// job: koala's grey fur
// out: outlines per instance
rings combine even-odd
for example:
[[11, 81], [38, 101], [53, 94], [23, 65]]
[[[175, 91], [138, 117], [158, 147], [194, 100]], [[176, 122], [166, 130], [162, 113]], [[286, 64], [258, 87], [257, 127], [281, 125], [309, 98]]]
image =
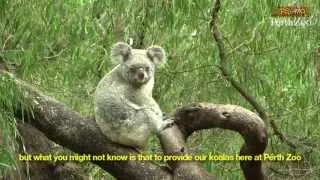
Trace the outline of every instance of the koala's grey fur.
[[160, 46], [152, 46], [145, 50], [137, 49], [132, 49], [128, 44], [120, 42], [112, 46], [111, 55], [111, 59], [117, 66], [100, 81], [97, 87], [95, 97], [95, 104], [96, 122], [104, 134], [111, 140], [117, 143], [138, 148], [142, 148], [146, 145], [147, 141], [151, 134], [159, 132], [172, 123], [172, 120], [163, 120], [162, 113], [157, 103], [152, 96], [152, 92], [154, 85], [154, 78], [155, 68], [164, 62], [166, 57], [165, 51]]

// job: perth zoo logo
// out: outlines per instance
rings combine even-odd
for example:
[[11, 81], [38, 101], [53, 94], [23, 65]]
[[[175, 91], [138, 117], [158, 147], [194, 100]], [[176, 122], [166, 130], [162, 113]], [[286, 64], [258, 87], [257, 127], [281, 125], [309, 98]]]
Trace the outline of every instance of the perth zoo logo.
[[316, 20], [312, 17], [308, 8], [304, 6], [292, 5], [294, 6], [281, 6], [274, 9], [271, 15], [271, 25], [274, 26], [281, 27], [279, 26], [298, 27], [304, 27], [314, 25], [316, 24]]

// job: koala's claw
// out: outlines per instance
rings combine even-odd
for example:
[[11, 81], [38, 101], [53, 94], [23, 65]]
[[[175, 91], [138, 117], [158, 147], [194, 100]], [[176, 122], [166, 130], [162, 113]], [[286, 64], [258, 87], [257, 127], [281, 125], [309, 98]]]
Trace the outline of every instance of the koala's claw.
[[165, 119], [160, 129], [160, 131], [162, 131], [168, 128], [173, 126], [174, 124], [174, 120], [170, 118], [169, 119]]

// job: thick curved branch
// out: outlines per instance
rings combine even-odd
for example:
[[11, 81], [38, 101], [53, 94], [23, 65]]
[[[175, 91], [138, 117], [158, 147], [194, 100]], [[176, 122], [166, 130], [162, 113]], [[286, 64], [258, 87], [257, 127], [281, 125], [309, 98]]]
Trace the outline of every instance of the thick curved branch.
[[[185, 145], [186, 140], [193, 132], [204, 129], [217, 128], [227, 129], [238, 132], [244, 138], [245, 142], [240, 151], [240, 156], [250, 155], [251, 156], [262, 154], [266, 148], [268, 140], [266, 126], [262, 119], [251, 111], [235, 105], [217, 105], [206, 103], [196, 103], [187, 105], [177, 109], [174, 116], [177, 126], [167, 130], [160, 137], [161, 141], [168, 142], [165, 144], [161, 144], [166, 154], [188, 154], [188, 150]], [[241, 161], [240, 164], [246, 178], [251, 180], [261, 180], [265, 178], [262, 170], [262, 161]], [[202, 169], [194, 164], [189, 164], [186, 162], [173, 162], [172, 166], [176, 168], [174, 175], [179, 174], [178, 172], [185, 172], [180, 174], [189, 173], [190, 176], [199, 172], [203, 175], [203, 179], [210, 179], [208, 174], [202, 172]], [[171, 130], [178, 127], [180, 131]], [[197, 168], [192, 169], [194, 166]], [[180, 171], [176, 170], [180, 168]]]
[[[187, 139], [193, 132], [204, 129], [219, 128], [235, 131], [241, 134], [245, 141], [245, 144], [241, 147], [240, 156], [251, 156], [254, 160], [254, 156], [261, 154], [265, 151], [268, 139], [266, 126], [263, 120], [253, 112], [238, 106], [232, 105], [218, 105], [207, 103], [196, 103], [187, 105], [177, 109], [174, 115], [175, 122], [177, 125], [164, 131], [160, 136], [161, 145], [166, 154], [183, 155], [190, 154], [185, 144]], [[171, 162], [170, 164], [174, 169], [174, 177], [177, 177], [181, 179], [185, 179], [185, 175], [195, 178], [201, 174], [201, 179], [212, 179], [212, 176], [204, 171], [197, 163], [193, 163], [181, 161]], [[240, 165], [247, 180], [260, 180], [265, 179], [262, 169], [262, 161], [241, 161]]]
[[265, 110], [264, 109], [253, 96], [251, 96], [245, 88], [238, 82], [233, 78], [232, 77], [231, 73], [228, 71], [227, 66], [228, 65], [227, 61], [226, 52], [223, 40], [220, 32], [218, 26], [218, 15], [221, 5], [220, 0], [216, 0], [216, 1], [211, 11], [211, 17], [210, 26], [212, 30], [213, 35], [219, 50], [220, 63], [220, 67], [219, 67], [222, 73], [226, 80], [230, 82], [233, 87], [248, 101], [258, 113], [261, 118], [267, 123], [271, 123], [270, 124], [275, 134], [281, 141], [285, 143], [289, 146], [294, 149], [296, 149], [296, 145], [288, 140], [281, 132], [277, 126], [274, 120], [270, 119], [269, 118]]
[[[183, 133], [185, 138], [186, 138], [195, 131], [203, 129], [215, 128], [219, 128], [232, 130], [237, 132], [241, 134], [245, 141], [245, 144], [241, 147], [240, 155], [252, 155], [250, 156], [258, 155], [263, 153], [267, 145], [267, 133], [265, 123], [257, 115], [250, 111], [241, 107], [233, 105], [217, 105], [206, 103], [195, 103], [183, 107], [178, 109], [175, 114], [176, 123], [179, 127]], [[264, 179], [261, 165], [261, 161], [241, 161], [240, 164], [246, 178], [247, 179], [253, 179], [255, 180]]]

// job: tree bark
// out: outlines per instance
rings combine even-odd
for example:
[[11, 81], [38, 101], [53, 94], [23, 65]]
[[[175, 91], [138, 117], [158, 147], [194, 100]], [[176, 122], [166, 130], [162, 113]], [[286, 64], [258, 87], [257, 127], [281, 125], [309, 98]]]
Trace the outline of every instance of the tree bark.
[[[54, 162], [52, 161], [30, 161], [26, 163], [22, 160], [19, 164], [19, 168], [5, 177], [3, 178], [8, 180], [17, 179], [23, 179], [52, 180], [57, 180], [61, 179], [66, 180], [88, 180], [89, 178], [85, 175], [83, 171], [75, 162], [65, 161]], [[19, 147], [20, 154], [53, 154], [57, 152], [67, 152], [62, 147], [49, 140], [44, 134], [31, 125], [27, 123], [18, 123], [18, 129], [21, 135], [19, 141], [20, 149]]]

